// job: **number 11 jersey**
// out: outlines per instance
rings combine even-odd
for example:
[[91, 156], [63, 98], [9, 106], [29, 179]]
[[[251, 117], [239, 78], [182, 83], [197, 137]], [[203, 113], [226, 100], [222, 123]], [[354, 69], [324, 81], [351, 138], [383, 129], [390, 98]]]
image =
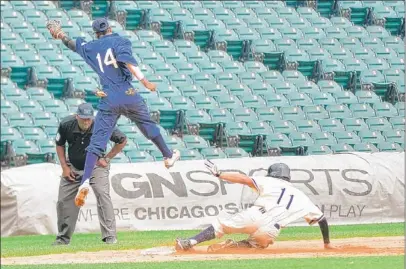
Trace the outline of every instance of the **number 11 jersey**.
[[258, 199], [254, 202], [254, 205], [262, 207], [266, 210], [267, 218], [271, 219], [276, 223], [283, 227], [287, 226], [290, 223], [298, 219], [303, 218], [311, 225], [315, 223], [323, 217], [323, 214], [317, 206], [300, 190], [294, 187], [292, 183], [280, 179], [269, 177], [252, 177], [253, 181], [259, 193]]

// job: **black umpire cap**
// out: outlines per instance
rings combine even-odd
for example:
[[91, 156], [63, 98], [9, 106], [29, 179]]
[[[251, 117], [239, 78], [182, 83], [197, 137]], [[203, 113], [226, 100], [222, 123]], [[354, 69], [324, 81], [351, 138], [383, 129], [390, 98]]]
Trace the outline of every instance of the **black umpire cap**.
[[269, 167], [267, 172], [267, 176], [271, 177], [278, 178], [282, 179], [286, 181], [290, 181], [291, 177], [290, 173], [290, 169], [286, 164], [282, 163], [276, 163], [274, 164], [273, 164]]

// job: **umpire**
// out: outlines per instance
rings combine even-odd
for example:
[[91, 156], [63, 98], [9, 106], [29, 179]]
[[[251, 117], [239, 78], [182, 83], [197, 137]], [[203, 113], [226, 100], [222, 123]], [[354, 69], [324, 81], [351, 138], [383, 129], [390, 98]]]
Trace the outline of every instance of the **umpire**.
[[[61, 121], [56, 138], [56, 150], [63, 172], [60, 182], [57, 206], [57, 218], [58, 234], [53, 245], [68, 245], [74, 232], [80, 208], [75, 205], [74, 200], [79, 188], [83, 173], [86, 155], [86, 149], [89, 144], [93, 129], [94, 111], [91, 104], [85, 103], [79, 106], [76, 115], [68, 116]], [[109, 192], [110, 188], [109, 181], [109, 176], [110, 160], [123, 149], [126, 143], [126, 136], [115, 127], [110, 139], [115, 143], [114, 147], [103, 157], [99, 159], [97, 165], [94, 170], [90, 182], [97, 200], [97, 207], [102, 236], [102, 241], [108, 244], [113, 244], [117, 242], [115, 217], [112, 203]], [[65, 148], [66, 141], [68, 144], [68, 160], [66, 159]]]

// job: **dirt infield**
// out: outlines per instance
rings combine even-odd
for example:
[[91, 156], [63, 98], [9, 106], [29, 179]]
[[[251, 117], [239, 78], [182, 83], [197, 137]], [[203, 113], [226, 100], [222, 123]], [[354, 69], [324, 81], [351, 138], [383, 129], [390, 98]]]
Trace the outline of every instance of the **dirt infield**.
[[226, 253], [222, 253], [210, 254], [206, 252], [207, 247], [197, 247], [195, 251], [180, 253], [168, 253], [174, 248], [170, 247], [159, 248], [162, 250], [170, 251], [167, 253], [161, 252], [160, 255], [145, 255], [145, 250], [102, 251], [96, 252], [84, 252], [25, 257], [1, 258], [1, 265], [22, 264], [54, 264], [91, 263], [152, 262], [185, 261], [208, 260], [241, 259], [263, 259], [286, 258], [303, 258], [326, 257], [374, 256], [404, 255], [404, 237], [375, 237], [373, 238], [357, 238], [334, 240], [332, 243], [338, 248], [333, 250], [324, 250], [322, 246], [322, 240], [289, 241], [277, 242], [272, 246], [264, 250], [231, 250]]

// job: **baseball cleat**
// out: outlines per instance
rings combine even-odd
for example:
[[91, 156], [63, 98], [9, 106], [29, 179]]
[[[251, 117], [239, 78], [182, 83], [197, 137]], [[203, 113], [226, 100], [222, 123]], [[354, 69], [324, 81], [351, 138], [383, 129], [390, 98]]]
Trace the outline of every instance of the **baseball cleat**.
[[193, 247], [189, 239], [183, 239], [177, 238], [175, 242], [175, 249], [178, 251], [186, 251], [192, 248], [194, 248]]
[[164, 161], [165, 167], [167, 168], [171, 168], [175, 163], [177, 161], [180, 159], [180, 153], [177, 149], [173, 150], [173, 154], [171, 158], [166, 158]]
[[75, 205], [78, 207], [82, 207], [85, 203], [85, 201], [89, 192], [89, 186], [90, 188], [89, 180], [86, 180], [79, 188], [78, 192], [75, 198]]

